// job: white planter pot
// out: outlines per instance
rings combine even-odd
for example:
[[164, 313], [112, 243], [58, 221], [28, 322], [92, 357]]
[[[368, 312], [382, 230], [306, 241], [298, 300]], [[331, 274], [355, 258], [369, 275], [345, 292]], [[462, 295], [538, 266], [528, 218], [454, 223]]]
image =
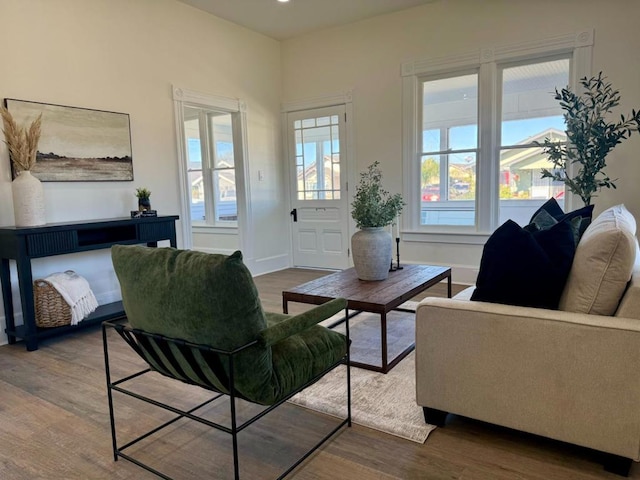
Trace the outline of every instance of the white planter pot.
[[42, 225], [46, 223], [44, 200], [44, 193], [42, 183], [28, 171], [20, 171], [12, 183], [12, 191], [15, 221], [15, 226], [21, 227], [25, 227]]
[[355, 268], [359, 279], [363, 280], [374, 281], [383, 280], [388, 277], [392, 254], [392, 238], [390, 233], [382, 227], [365, 228], [355, 233], [351, 239], [351, 249]]

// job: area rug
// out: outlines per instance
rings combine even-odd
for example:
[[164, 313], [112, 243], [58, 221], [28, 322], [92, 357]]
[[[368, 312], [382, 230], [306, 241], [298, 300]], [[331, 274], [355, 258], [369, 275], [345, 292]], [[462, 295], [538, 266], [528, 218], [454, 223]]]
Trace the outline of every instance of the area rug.
[[[386, 374], [379, 373], [355, 367], [351, 367], [352, 421], [357, 424], [420, 443], [424, 443], [428, 435], [436, 427], [425, 423], [422, 408], [416, 404], [415, 383], [415, 353], [412, 352]], [[346, 367], [340, 366], [328, 374], [315, 384], [293, 397], [290, 401], [301, 406], [334, 416], [342, 417], [346, 416]], [[364, 350], [367, 340], [360, 337], [369, 335], [375, 328], [379, 331], [379, 315], [363, 313], [350, 320], [350, 328], [353, 344], [359, 345], [358, 350]], [[407, 336], [407, 331], [415, 328], [414, 313], [394, 312], [388, 316], [390, 344], [395, 338]], [[377, 345], [375, 338], [369, 345], [373, 351]], [[415, 331], [410, 331], [412, 338]]]

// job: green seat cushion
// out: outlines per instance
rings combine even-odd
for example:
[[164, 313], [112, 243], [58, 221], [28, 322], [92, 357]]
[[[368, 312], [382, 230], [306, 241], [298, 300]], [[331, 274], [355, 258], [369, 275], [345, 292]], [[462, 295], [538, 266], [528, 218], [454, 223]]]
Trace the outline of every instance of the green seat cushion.
[[[264, 401], [259, 403], [271, 404], [287, 396], [290, 392], [303, 386], [345, 356], [347, 349], [347, 341], [344, 335], [319, 325], [316, 325], [298, 334], [293, 335], [273, 345], [272, 350], [273, 373], [272, 388], [270, 392], [264, 392]], [[285, 319], [289, 315], [266, 312], [267, 322], [269, 326]]]

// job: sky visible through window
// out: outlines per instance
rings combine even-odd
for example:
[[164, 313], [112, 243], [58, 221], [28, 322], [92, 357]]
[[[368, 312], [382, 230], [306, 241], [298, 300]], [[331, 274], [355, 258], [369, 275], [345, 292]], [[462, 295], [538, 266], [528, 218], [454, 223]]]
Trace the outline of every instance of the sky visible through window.
[[[201, 151], [200, 140], [196, 138], [189, 138], [187, 144], [188, 142], [188, 154], [189, 162], [192, 164], [196, 163], [200, 167], [202, 162], [201, 157]], [[229, 142], [217, 142], [217, 147], [218, 155], [221, 156], [232, 153], [233, 149], [233, 144]]]

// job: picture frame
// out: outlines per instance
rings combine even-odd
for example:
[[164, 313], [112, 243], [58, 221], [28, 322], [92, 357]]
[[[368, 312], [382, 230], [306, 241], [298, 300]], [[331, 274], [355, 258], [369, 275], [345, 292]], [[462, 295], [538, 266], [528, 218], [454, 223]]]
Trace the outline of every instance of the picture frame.
[[[133, 181], [132, 153], [129, 114], [122, 113], [5, 98], [3, 102], [19, 126], [28, 126], [42, 113], [42, 130], [35, 164], [31, 171], [33, 175], [43, 182]], [[12, 179], [17, 176], [12, 167]]]

